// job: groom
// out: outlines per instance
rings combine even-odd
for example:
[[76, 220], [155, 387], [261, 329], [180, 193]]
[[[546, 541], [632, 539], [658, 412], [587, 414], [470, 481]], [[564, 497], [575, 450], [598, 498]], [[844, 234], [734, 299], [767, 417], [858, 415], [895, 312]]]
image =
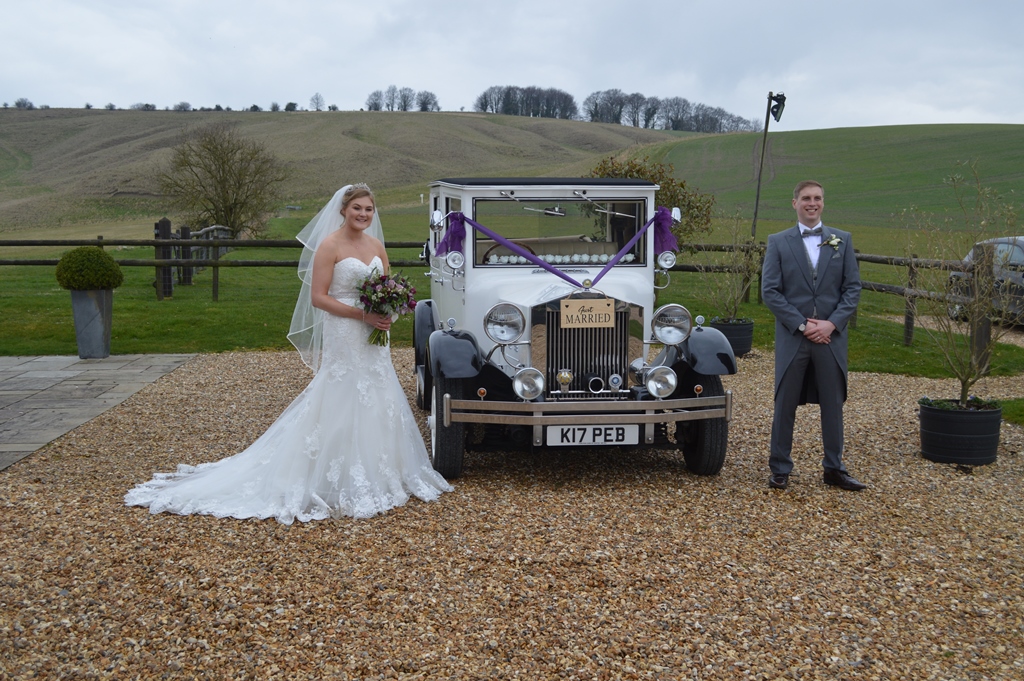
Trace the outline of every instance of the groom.
[[842, 460], [844, 440], [843, 407], [847, 394], [847, 374], [848, 320], [857, 308], [861, 287], [858, 265], [849, 233], [823, 226], [821, 218], [824, 202], [822, 185], [813, 181], [804, 181], [795, 186], [793, 202], [799, 225], [768, 237], [762, 276], [762, 298], [776, 318], [775, 367], [775, 398], [769, 464], [771, 472], [769, 487], [786, 490], [793, 465], [791, 455], [796, 408], [799, 404], [816, 403], [820, 404], [825, 484], [858, 492], [867, 487], [848, 474]]

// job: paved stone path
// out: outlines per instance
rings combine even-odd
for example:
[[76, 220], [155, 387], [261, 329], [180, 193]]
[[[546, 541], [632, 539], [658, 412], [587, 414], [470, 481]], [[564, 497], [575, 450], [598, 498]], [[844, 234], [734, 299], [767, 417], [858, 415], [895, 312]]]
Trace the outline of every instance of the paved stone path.
[[178, 367], [193, 356], [189, 354], [167, 354], [163, 355], [117, 355], [102, 359], [84, 360], [74, 356], [0, 357], [0, 470], [5, 469], [64, 434], [122, 402], [137, 391]]

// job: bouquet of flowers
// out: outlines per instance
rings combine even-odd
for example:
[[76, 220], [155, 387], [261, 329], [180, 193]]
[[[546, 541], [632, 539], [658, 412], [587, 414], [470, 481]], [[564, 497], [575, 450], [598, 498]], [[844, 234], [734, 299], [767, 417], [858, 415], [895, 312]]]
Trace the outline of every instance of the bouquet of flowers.
[[[406, 277], [400, 274], [386, 275], [374, 270], [362, 283], [359, 288], [360, 300], [365, 312], [391, 316], [393, 320], [412, 311], [416, 307], [415, 290]], [[388, 332], [380, 329], [374, 328], [367, 340], [374, 345], [384, 346], [388, 344]]]

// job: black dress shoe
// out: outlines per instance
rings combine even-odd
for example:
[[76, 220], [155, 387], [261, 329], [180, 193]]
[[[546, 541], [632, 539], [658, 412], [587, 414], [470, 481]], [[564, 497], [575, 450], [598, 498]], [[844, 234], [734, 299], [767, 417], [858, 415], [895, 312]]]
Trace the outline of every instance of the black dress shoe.
[[784, 490], [788, 488], [789, 475], [785, 474], [774, 474], [770, 476], [768, 484], [770, 488]]
[[866, 484], [860, 482], [845, 472], [832, 469], [828, 469], [824, 471], [823, 480], [825, 484], [831, 486], [850, 491], [860, 491], [867, 488]]

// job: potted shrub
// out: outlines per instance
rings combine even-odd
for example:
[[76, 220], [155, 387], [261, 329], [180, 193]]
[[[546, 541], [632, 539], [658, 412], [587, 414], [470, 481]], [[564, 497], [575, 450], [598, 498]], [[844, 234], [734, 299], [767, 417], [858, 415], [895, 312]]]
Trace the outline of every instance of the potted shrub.
[[[989, 237], [1009, 235], [1016, 227], [1016, 213], [993, 189], [982, 186], [974, 162], [958, 163], [959, 170], [945, 180], [956, 196], [957, 211], [937, 225], [931, 217], [910, 210], [913, 224], [926, 241], [929, 255], [944, 263], [944, 267], [924, 269], [918, 273], [918, 288], [931, 294], [919, 298], [917, 304], [927, 337], [939, 348], [946, 369], [959, 382], [959, 395], [938, 398], [924, 397], [919, 400], [921, 451], [924, 457], [935, 462], [968, 465], [984, 465], [995, 461], [1000, 437], [1001, 409], [998, 401], [982, 399], [971, 394], [972, 388], [988, 373], [990, 359], [996, 344], [1011, 326], [1024, 321], [1010, 296], [1018, 295], [995, 274], [1007, 266], [1008, 249], [997, 247], [1000, 240], [992, 241]], [[970, 257], [960, 259], [965, 251], [970, 251]]]
[[110, 355], [111, 326], [113, 290], [123, 283], [123, 274], [119, 265], [111, 256], [99, 247], [88, 246], [72, 249], [60, 258], [55, 273], [59, 286], [71, 291], [72, 305], [79, 358], [104, 358]]
[[737, 213], [732, 222], [731, 241], [719, 257], [709, 258], [705, 270], [718, 273], [705, 278], [708, 285], [708, 298], [716, 313], [709, 321], [709, 326], [722, 332], [729, 341], [736, 356], [741, 356], [751, 351], [753, 339], [754, 320], [740, 315], [740, 305], [748, 300], [752, 282], [758, 271], [763, 250], [749, 237], [743, 238], [740, 233], [740, 217]]

